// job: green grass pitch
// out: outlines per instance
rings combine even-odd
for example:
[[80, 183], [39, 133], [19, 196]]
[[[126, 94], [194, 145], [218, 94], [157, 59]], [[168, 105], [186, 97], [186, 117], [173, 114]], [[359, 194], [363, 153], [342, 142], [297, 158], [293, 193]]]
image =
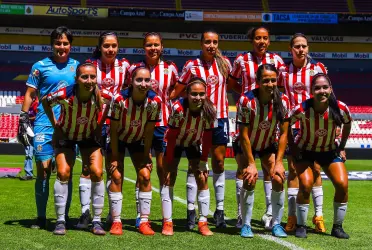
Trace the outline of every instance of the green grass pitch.
[[[258, 183], [256, 189], [252, 223], [255, 235], [254, 239], [244, 239], [239, 236], [239, 230], [234, 227], [236, 214], [235, 180], [230, 179], [226, 181], [225, 206], [226, 216], [230, 218], [228, 228], [224, 230], [215, 230], [212, 218], [210, 227], [215, 234], [211, 237], [204, 237], [198, 234], [196, 229], [192, 232], [184, 231], [186, 212], [186, 205], [180, 201], [174, 200], [174, 213], [175, 235], [171, 237], [161, 236], [161, 207], [159, 194], [154, 191], [150, 218], [156, 235], [151, 237], [140, 235], [134, 227], [135, 212], [134, 185], [131, 181], [124, 181], [122, 220], [124, 227], [124, 234], [120, 237], [108, 235], [100, 237], [88, 232], [71, 229], [67, 231], [67, 235], [62, 237], [52, 235], [55, 219], [53, 195], [53, 187], [56, 176], [53, 174], [50, 181], [50, 193], [47, 212], [49, 223], [48, 230], [33, 230], [29, 228], [36, 214], [36, 209], [34, 195], [34, 181], [19, 181], [18, 179], [6, 178], [0, 179], [0, 249], [243, 249], [288, 249], [371, 249], [372, 236], [371, 231], [371, 199], [372, 181], [349, 181], [349, 202], [347, 214], [344, 224], [345, 231], [350, 234], [350, 240], [339, 240], [329, 235], [331, 230], [333, 218], [333, 197], [334, 191], [330, 181], [323, 181], [324, 193], [324, 216], [327, 230], [327, 234], [323, 235], [314, 234], [312, 230], [308, 230], [308, 239], [298, 239], [291, 235], [287, 238], [280, 241], [274, 242], [270, 232], [265, 232], [259, 222], [265, 207], [262, 179]], [[73, 185], [73, 199], [70, 211], [70, 217], [75, 224], [80, 214], [80, 207], [78, 189], [79, 172], [82, 164], [77, 160], [74, 170]], [[180, 164], [174, 195], [182, 199], [186, 199], [186, 172], [187, 162], [183, 159]], [[23, 156], [0, 156], [0, 167], [23, 167]], [[372, 161], [364, 161], [350, 160], [346, 162], [348, 170], [372, 170]], [[135, 180], [135, 172], [130, 161], [126, 158], [125, 177], [131, 180]], [[214, 211], [215, 205], [214, 192], [211, 177], [209, 180], [211, 195], [211, 210]], [[236, 166], [234, 159], [227, 159], [225, 163], [227, 170], [235, 170]], [[153, 187], [159, 188], [156, 171], [152, 172]], [[310, 209], [308, 221], [308, 226], [313, 227], [311, 220], [314, 209]], [[108, 212], [108, 206], [106, 201], [103, 215], [104, 219]], [[283, 223], [287, 220], [285, 208]]]

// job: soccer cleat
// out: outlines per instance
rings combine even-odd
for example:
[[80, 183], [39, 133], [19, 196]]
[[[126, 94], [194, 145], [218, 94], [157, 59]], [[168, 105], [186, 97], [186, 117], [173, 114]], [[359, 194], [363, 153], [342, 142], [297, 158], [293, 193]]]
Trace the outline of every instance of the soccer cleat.
[[271, 230], [272, 228], [271, 223], [272, 219], [272, 215], [270, 214], [265, 213], [262, 217], [261, 220], [263, 225], [266, 230]]
[[116, 222], [113, 222], [111, 226], [110, 233], [112, 235], [122, 235], [123, 233], [122, 226], [122, 222], [114, 221]]
[[33, 229], [45, 229], [46, 227], [46, 218], [44, 217], [37, 217], [37, 218], [34, 224], [32, 224], [30, 228]]
[[186, 226], [188, 230], [193, 230], [194, 226], [195, 228], [196, 220], [196, 211], [194, 210], [187, 210], [187, 224]]
[[296, 225], [297, 228], [296, 229], [295, 236], [299, 238], [307, 238], [307, 231], [306, 226], [300, 225]]
[[155, 233], [152, 229], [149, 221], [145, 222], [140, 223], [139, 228], [139, 232], [144, 235], [154, 235]]
[[331, 232], [331, 236], [338, 237], [336, 238], [343, 239], [349, 239], [349, 235], [343, 231], [342, 225], [338, 225], [334, 224]]
[[243, 226], [242, 218], [240, 214], [237, 219], [236, 228], [241, 229]]
[[312, 220], [312, 221], [315, 226], [315, 231], [318, 233], [324, 233], [326, 232], [326, 228], [325, 228], [323, 216], [315, 216], [315, 214]]
[[253, 238], [254, 236], [253, 232], [252, 231], [251, 226], [245, 224], [242, 228], [241, 231], [241, 237], [248, 238]]
[[54, 235], [64, 235], [66, 234], [66, 230], [65, 221], [57, 221], [56, 224], [55, 228], [53, 232]]
[[92, 233], [96, 235], [100, 235], [102, 236], [106, 234], [105, 230], [103, 228], [103, 224], [99, 221], [93, 221], [92, 224]]
[[22, 181], [26, 181], [33, 180], [33, 176], [22, 176], [18, 178]]
[[162, 233], [164, 235], [168, 236], [172, 236], [174, 234], [173, 229], [173, 222], [171, 221], [169, 222], [163, 222]]
[[276, 225], [272, 227], [272, 235], [276, 237], [282, 238], [286, 238], [287, 236], [287, 235], [284, 229], [280, 224], [276, 224]]
[[138, 228], [139, 228], [141, 220], [142, 219], [138, 216], [136, 219], [135, 223], [135, 227]]
[[80, 217], [77, 225], [76, 226], [77, 229], [82, 230], [88, 229], [89, 224], [91, 220], [90, 212], [88, 208]]
[[224, 212], [225, 211], [221, 210], [216, 209], [216, 210], [213, 217], [214, 217], [215, 222], [216, 224], [216, 228], [226, 228], [226, 223], [224, 217]]
[[297, 217], [295, 216], [288, 216], [288, 220], [286, 225], [285, 228], [286, 232], [291, 233], [289, 232], [294, 232], [296, 229]]
[[200, 235], [207, 236], [212, 236], [213, 234], [213, 232], [209, 229], [208, 224], [208, 222], [203, 222], [199, 221], [198, 224], [198, 231], [202, 234]]

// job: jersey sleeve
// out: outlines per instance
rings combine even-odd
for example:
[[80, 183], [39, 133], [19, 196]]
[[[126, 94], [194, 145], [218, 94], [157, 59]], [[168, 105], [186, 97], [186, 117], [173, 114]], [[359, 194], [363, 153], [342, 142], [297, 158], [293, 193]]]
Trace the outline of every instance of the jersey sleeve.
[[28, 77], [26, 84], [29, 87], [31, 87], [38, 90], [39, 86], [41, 79], [41, 66], [39, 62], [37, 62], [32, 66], [31, 71]]
[[244, 56], [241, 54], [237, 56], [234, 61], [230, 75], [234, 78], [238, 79], [241, 78], [242, 72], [242, 65], [244, 62]]
[[157, 122], [161, 121], [161, 115], [160, 117], [161, 111], [161, 105], [162, 101], [160, 97], [158, 96], [156, 96], [152, 99], [151, 99], [146, 108], [148, 112], [148, 121], [151, 122]]
[[323, 63], [319, 62], [317, 62], [316, 67], [317, 67], [317, 71], [320, 73], [328, 74], [328, 70], [327, 69], [324, 65]]
[[232, 66], [230, 61], [229, 58], [224, 56], [223, 58], [224, 58], [227, 63], [228, 67], [229, 74], [230, 74], [232, 70]]
[[340, 109], [340, 111], [344, 121], [344, 124], [347, 124], [351, 122], [352, 121], [352, 117], [351, 116], [350, 111], [346, 104], [340, 101], [338, 101], [338, 105]]
[[290, 105], [289, 98], [285, 95], [283, 93], [282, 100], [282, 101], [284, 109], [284, 119], [287, 120], [289, 119]]
[[66, 99], [72, 95], [73, 88], [73, 84], [72, 86], [65, 87], [58, 90], [52, 93], [49, 93], [46, 98], [49, 105], [53, 107], [54, 106], [61, 103], [61, 101]]
[[295, 124], [298, 120], [301, 120], [301, 118], [304, 113], [303, 114], [303, 109], [302, 104], [300, 104], [296, 106], [292, 109], [290, 111], [288, 117], [289, 115], [290, 123], [291, 125]]
[[277, 62], [277, 70], [280, 72], [284, 72], [286, 70], [286, 66], [283, 59], [282, 58], [282, 57], [277, 54], [275, 54], [275, 58]]
[[179, 101], [174, 101], [171, 106], [171, 113], [169, 117], [168, 124], [171, 127], [177, 128], [181, 127], [182, 123], [184, 120], [184, 111], [183, 107]]
[[173, 63], [172, 62], [170, 66], [169, 67], [170, 72], [171, 70], [170, 74], [171, 78], [170, 85], [173, 86], [179, 81], [178, 69], [176, 65]]
[[131, 66], [129, 61], [127, 59], [123, 58], [121, 59], [123, 74], [124, 72], [123, 79], [124, 77], [124, 82], [128, 82], [127, 81], [129, 78], [130, 73], [129, 73], [130, 71], [129, 70]]
[[183, 68], [181, 75], [179, 78], [179, 82], [185, 85], [187, 85], [187, 84], [192, 77], [193, 74], [192, 73], [193, 64], [194, 64], [192, 60], [191, 60], [187, 62], [186, 63]]
[[246, 96], [242, 95], [238, 101], [237, 108], [237, 117], [236, 122], [238, 123], [249, 124], [250, 120], [249, 122], [250, 117], [251, 107], [249, 99]]
[[113, 98], [111, 102], [110, 109], [108, 115], [112, 120], [119, 120], [120, 118], [121, 113], [124, 106], [124, 101], [123, 97], [119, 94], [116, 94]]

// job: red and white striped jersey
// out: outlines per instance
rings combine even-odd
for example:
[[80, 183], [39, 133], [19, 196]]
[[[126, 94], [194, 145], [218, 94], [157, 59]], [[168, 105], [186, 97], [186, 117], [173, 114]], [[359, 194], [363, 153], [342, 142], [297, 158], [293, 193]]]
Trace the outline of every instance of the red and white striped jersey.
[[258, 68], [261, 64], [274, 64], [278, 71], [285, 71], [285, 65], [283, 60], [278, 54], [272, 53], [267, 52], [262, 58], [254, 56], [252, 52], [247, 53], [238, 55], [235, 60], [233, 66], [231, 74], [232, 77], [237, 79], [242, 78], [242, 93], [253, 90], [259, 87], [256, 81], [256, 72]]
[[[61, 109], [61, 113], [57, 123], [65, 134], [69, 140], [80, 141], [91, 138], [92, 134], [96, 128], [98, 123], [98, 115], [99, 109], [95, 95], [92, 95], [91, 100], [85, 103], [78, 100], [76, 93], [78, 85], [76, 84], [62, 88], [55, 92], [51, 93], [47, 95], [47, 101], [49, 105], [53, 106], [60, 104]], [[112, 98], [111, 93], [104, 91], [102, 94], [102, 98], [106, 99], [110, 102]]]
[[[244, 124], [248, 124], [249, 128], [248, 129], [249, 137], [252, 148], [257, 151], [261, 151], [267, 148], [274, 142], [279, 121], [276, 118], [276, 113], [273, 109], [273, 103], [272, 101], [265, 105], [260, 104], [258, 99], [255, 95], [254, 91], [250, 91], [241, 96], [238, 102], [237, 117], [237, 123]], [[288, 118], [290, 104], [287, 96], [281, 93], [281, 98], [285, 111], [285, 115], [284, 119]]]
[[[228, 103], [226, 85], [226, 79], [219, 70], [217, 63], [215, 59], [211, 62], [204, 61], [198, 58], [194, 60], [190, 60], [184, 65], [182, 73], [179, 80], [180, 83], [187, 85], [190, 79], [194, 77], [198, 77], [203, 79], [207, 84], [207, 95], [210, 99], [216, 108], [217, 112], [217, 119], [224, 118], [228, 118]], [[229, 73], [231, 70], [231, 64], [228, 58], [224, 57], [229, 67]]]
[[145, 64], [147, 63], [143, 61], [132, 65], [129, 70], [130, 75], [136, 67], [146, 67], [150, 70], [151, 74], [152, 84], [153, 89], [162, 100], [161, 113], [161, 121], [156, 123], [156, 127], [161, 126], [167, 126], [170, 109], [169, 104], [169, 93], [170, 91], [178, 81], [178, 70], [177, 66], [173, 63], [168, 63], [164, 61], [160, 61], [155, 67], [151, 67]]
[[120, 92], [120, 94], [115, 95], [110, 112], [111, 119], [119, 121], [118, 132], [118, 136], [119, 140], [129, 143], [135, 142], [141, 140], [143, 136], [146, 123], [149, 122], [159, 122], [161, 118], [160, 116], [161, 106], [162, 99], [153, 91], [149, 90], [143, 104], [141, 105], [137, 105], [133, 102], [132, 95], [132, 91], [130, 87]]
[[[296, 142], [299, 148], [310, 151], [321, 152], [330, 151], [336, 149], [335, 139], [336, 135], [336, 128], [337, 126], [333, 120], [329, 112], [329, 108], [322, 114], [316, 113], [313, 108], [313, 97], [303, 102], [295, 107], [290, 113], [290, 117], [292, 125], [295, 121], [300, 121], [301, 132]], [[352, 120], [348, 107], [342, 102], [338, 100], [338, 104], [345, 123], [351, 122]]]
[[103, 63], [100, 59], [89, 59], [85, 62], [91, 62], [96, 66], [97, 70], [97, 84], [101, 90], [107, 90], [114, 95], [119, 93], [128, 76], [128, 71], [130, 67], [129, 61], [124, 58], [120, 59], [115, 59], [112, 64], [107, 64]]
[[176, 140], [176, 145], [186, 147], [193, 145], [200, 145], [202, 142], [202, 138], [204, 130], [210, 129], [213, 123], [208, 123], [206, 119], [203, 116], [203, 112], [197, 115], [193, 115], [190, 111], [188, 107], [185, 107], [185, 98], [180, 98], [172, 102], [171, 107], [171, 112], [168, 123], [170, 127], [180, 128], [180, 133]]

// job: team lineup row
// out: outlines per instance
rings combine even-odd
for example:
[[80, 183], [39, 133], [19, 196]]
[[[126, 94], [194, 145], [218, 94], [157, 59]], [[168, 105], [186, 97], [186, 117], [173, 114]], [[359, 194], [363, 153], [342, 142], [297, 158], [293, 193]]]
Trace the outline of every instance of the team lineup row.
[[[313, 218], [316, 232], [325, 232], [322, 210], [323, 200], [320, 172], [321, 167], [332, 181], [336, 191], [334, 201], [334, 221], [331, 235], [340, 238], [348, 238], [342, 227], [348, 200], [348, 185], [345, 165], [346, 155], [344, 148], [351, 128], [351, 117], [347, 106], [336, 99], [325, 65], [310, 59], [306, 35], [294, 34], [289, 47], [294, 59], [286, 65], [278, 55], [266, 51], [270, 43], [268, 30], [264, 27], [252, 28], [248, 35], [254, 50], [238, 56], [232, 65], [218, 50], [219, 38], [215, 31], [207, 31], [202, 34], [201, 44], [202, 52], [199, 58], [187, 62], [180, 75], [175, 64], [164, 60], [162, 55], [163, 43], [160, 33], [146, 33], [143, 42], [145, 57], [143, 61], [132, 65], [125, 59], [117, 59], [119, 43], [114, 32], [103, 32], [92, 58], [81, 64], [69, 57], [72, 41], [71, 31], [64, 27], [59, 27], [50, 34], [53, 55], [34, 64], [26, 84], [27, 89], [20, 117], [19, 138], [25, 144], [32, 143], [27, 131], [30, 121], [26, 112], [36, 94], [40, 100], [34, 126], [35, 137], [33, 141], [37, 171], [35, 190], [37, 218], [34, 228], [45, 228], [51, 161], [54, 155], [57, 167], [57, 177], [54, 187], [57, 221], [54, 234], [65, 235], [70, 200], [71, 170], [74, 164], [76, 144], [81, 151], [83, 166], [79, 187], [82, 212], [77, 228], [87, 228], [90, 221], [90, 205], [92, 201], [92, 233], [99, 235], [105, 234], [101, 220], [104, 203], [105, 186], [102, 179], [103, 153], [108, 179], [106, 185], [109, 201], [110, 234], [122, 235], [121, 209], [125, 150], [127, 149], [137, 173], [136, 194], [137, 213], [136, 226], [143, 235], [154, 235], [149, 219], [152, 196], [150, 174], [153, 167], [151, 149], [155, 152], [157, 174], [160, 182], [163, 220], [162, 235], [173, 235], [172, 210], [173, 190], [181, 155], [185, 151], [189, 164], [187, 184], [187, 229], [194, 229], [196, 222], [195, 200], [199, 207], [198, 230], [203, 235], [213, 235], [207, 224], [210, 197], [208, 185], [208, 156], [211, 155], [216, 204], [214, 218], [219, 229], [227, 226], [224, 217], [224, 195], [225, 183], [224, 160], [229, 134], [227, 90], [233, 90], [241, 95], [237, 105], [237, 132], [234, 137], [233, 146], [237, 162], [236, 184], [238, 219], [237, 227], [241, 228], [241, 237], [252, 238], [253, 234], [250, 224], [254, 200], [254, 190], [258, 175], [254, 157], [259, 155], [264, 176], [266, 209], [262, 222], [277, 237], [287, 237], [287, 232], [294, 232], [297, 237], [306, 238], [306, 225], [311, 193], [316, 213]], [[286, 180], [283, 158], [286, 151], [288, 160], [288, 221], [284, 229], [281, 225], [284, 208], [285, 191], [284, 186]], [[340, 143], [335, 144], [336, 130], [342, 128]]]

